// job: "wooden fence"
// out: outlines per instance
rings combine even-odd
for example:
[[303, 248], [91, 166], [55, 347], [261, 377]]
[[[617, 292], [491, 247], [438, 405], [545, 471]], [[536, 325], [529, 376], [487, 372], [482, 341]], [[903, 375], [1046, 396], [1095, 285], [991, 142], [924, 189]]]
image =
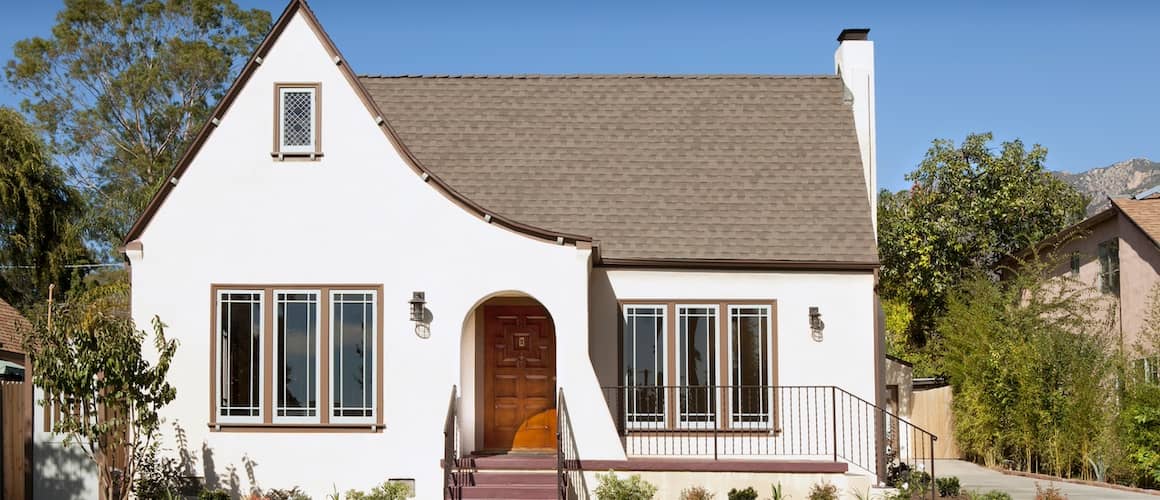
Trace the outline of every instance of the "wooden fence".
[[31, 455], [31, 392], [24, 382], [0, 382], [0, 489], [1, 497], [5, 499], [23, 499], [29, 497], [31, 492], [26, 490], [29, 486]]
[[922, 390], [915, 390], [912, 394], [912, 407], [910, 419], [913, 424], [932, 433], [938, 437], [935, 443], [934, 456], [939, 459], [954, 458], [961, 458], [961, 454], [954, 437], [953, 416], [951, 406], [953, 396], [951, 386], [946, 386], [937, 388]]

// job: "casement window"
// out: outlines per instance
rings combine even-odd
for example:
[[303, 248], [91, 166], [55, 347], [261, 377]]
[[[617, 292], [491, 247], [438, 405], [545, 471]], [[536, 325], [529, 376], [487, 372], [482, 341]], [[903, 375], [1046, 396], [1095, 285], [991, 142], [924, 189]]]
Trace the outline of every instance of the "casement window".
[[634, 305], [625, 307], [624, 314], [625, 321], [623, 341], [623, 384], [626, 388], [626, 417], [628, 425], [644, 425], [650, 427], [664, 424], [666, 412], [666, 395], [664, 390], [665, 372], [665, 352], [666, 310], [664, 306]]
[[628, 429], [639, 431], [654, 430], [725, 428], [776, 431], [775, 387], [776, 383], [776, 303], [772, 300], [650, 301], [646, 300], [621, 303], [622, 323], [622, 344], [620, 356], [622, 361], [622, 416]]
[[704, 424], [711, 424], [715, 421], [718, 395], [717, 382], [717, 348], [718, 306], [714, 305], [683, 306], [677, 306], [677, 349], [676, 353], [678, 372], [678, 415], [681, 425], [693, 427]]
[[375, 314], [376, 294], [372, 291], [331, 291], [331, 305], [331, 392], [332, 396], [331, 421], [362, 422], [373, 420], [374, 415], [375, 389], [375, 353], [377, 349], [375, 337]]
[[767, 427], [769, 422], [771, 390], [770, 381], [772, 362], [770, 354], [770, 311], [768, 306], [729, 306], [729, 335], [730, 413], [731, 425], [747, 427]]
[[1079, 275], [1081, 264], [1081, 255], [1077, 252], [1073, 252], [1070, 256], [1070, 273], [1073, 278]]
[[276, 312], [274, 329], [275, 357], [274, 384], [275, 388], [275, 422], [303, 421], [318, 422], [319, 364], [319, 291], [275, 291]]
[[1118, 248], [1118, 238], [1113, 238], [1098, 244], [1098, 255], [1100, 266], [1100, 276], [1099, 274], [1101, 293], [1109, 293], [1118, 296], [1120, 292], [1120, 266]]
[[216, 429], [244, 429], [255, 426], [326, 427], [379, 430], [382, 426], [382, 369], [381, 286], [326, 285], [314, 286], [241, 286], [213, 285], [215, 335], [212, 361], [215, 396], [212, 402], [210, 426]]
[[315, 83], [303, 84], [294, 84], [280, 83], [275, 85], [276, 106], [275, 117], [275, 144], [274, 155], [280, 158], [288, 156], [307, 156], [313, 158], [321, 154], [320, 142], [321, 136], [320, 84]]
[[216, 318], [218, 337], [217, 365], [218, 421], [261, 422], [261, 403], [263, 395], [261, 378], [263, 354], [262, 343], [263, 319], [262, 292], [250, 290], [232, 290], [217, 292], [218, 305]]

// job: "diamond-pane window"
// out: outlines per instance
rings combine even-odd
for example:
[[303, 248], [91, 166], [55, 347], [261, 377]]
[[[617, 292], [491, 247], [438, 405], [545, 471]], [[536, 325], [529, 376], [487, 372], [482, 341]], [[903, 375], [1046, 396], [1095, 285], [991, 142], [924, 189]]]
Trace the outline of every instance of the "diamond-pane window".
[[312, 152], [316, 151], [315, 139], [316, 135], [316, 90], [312, 88], [280, 88], [281, 110], [280, 123], [281, 129], [280, 149], [284, 152]]

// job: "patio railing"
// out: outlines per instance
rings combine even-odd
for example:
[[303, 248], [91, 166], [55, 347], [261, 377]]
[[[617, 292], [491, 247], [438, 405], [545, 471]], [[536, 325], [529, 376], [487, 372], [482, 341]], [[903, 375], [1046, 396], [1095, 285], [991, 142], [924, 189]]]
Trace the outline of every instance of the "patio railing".
[[461, 465], [459, 444], [458, 409], [458, 400], [457, 387], [453, 385], [444, 425], [444, 449], [442, 465], [444, 471], [443, 478], [443, 489], [445, 498], [456, 500], [462, 498], [462, 488], [467, 477]]

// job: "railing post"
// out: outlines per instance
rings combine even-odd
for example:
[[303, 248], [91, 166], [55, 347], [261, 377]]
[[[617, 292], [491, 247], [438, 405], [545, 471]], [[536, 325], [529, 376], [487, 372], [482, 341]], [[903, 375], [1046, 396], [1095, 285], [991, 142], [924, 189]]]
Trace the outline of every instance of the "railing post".
[[837, 411], [836, 386], [831, 386], [831, 415], [832, 433], [833, 461], [838, 462], [837, 417], [836, 419]]

